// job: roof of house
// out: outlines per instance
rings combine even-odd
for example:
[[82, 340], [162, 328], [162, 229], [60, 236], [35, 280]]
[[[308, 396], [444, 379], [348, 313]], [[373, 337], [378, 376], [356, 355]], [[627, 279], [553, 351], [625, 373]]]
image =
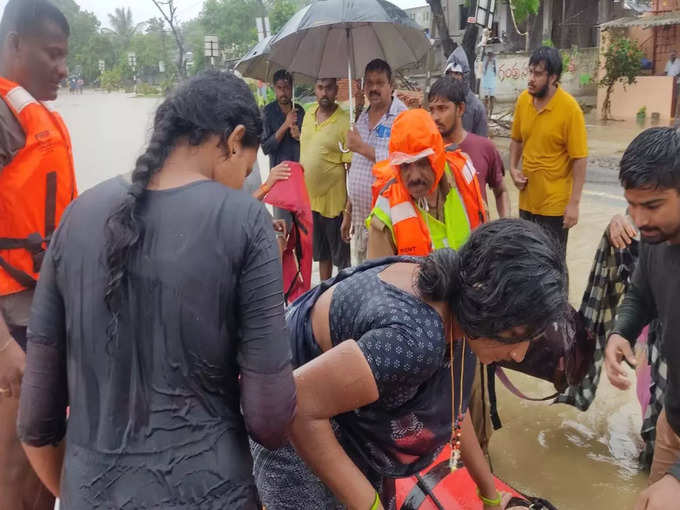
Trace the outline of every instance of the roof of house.
[[600, 24], [601, 29], [605, 30], [611, 28], [616, 28], [641, 27], [646, 28], [658, 26], [675, 25], [680, 23], [680, 11], [672, 11], [655, 14], [651, 14], [647, 13], [641, 16], [629, 17], [625, 17]]

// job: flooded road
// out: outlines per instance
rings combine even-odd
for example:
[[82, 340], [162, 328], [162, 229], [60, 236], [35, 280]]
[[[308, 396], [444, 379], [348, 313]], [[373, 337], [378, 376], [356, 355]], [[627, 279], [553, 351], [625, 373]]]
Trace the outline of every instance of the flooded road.
[[[638, 472], [637, 458], [641, 443], [639, 436], [641, 417], [634, 391], [618, 392], [603, 378], [594, 403], [586, 414], [564, 405], [535, 404], [518, 400], [498, 383], [499, 408], [504, 427], [492, 437], [490, 452], [494, 469], [498, 476], [522, 491], [548, 499], [561, 510], [623, 510], [632, 508], [637, 493], [646, 486], [646, 475]], [[64, 117], [72, 135], [79, 188], [81, 192], [112, 176], [131, 171], [148, 137], [154, 111], [160, 99], [132, 98], [122, 94], [87, 92], [81, 96], [64, 94], [52, 104]], [[623, 211], [625, 204], [620, 198], [621, 193], [610, 173], [604, 172], [605, 183], [588, 182], [583, 200], [580, 224], [570, 233], [568, 260], [571, 276], [570, 299], [575, 304], [579, 303], [585, 286], [593, 256], [603, 230], [612, 214]], [[548, 385], [511, 372], [511, 377], [522, 390], [533, 396], [545, 396], [555, 391]], [[623, 126], [603, 126], [602, 132], [627, 138], [624, 145], [635, 135]], [[614, 157], [618, 149], [594, 138], [592, 150], [604, 154], [610, 149]], [[260, 154], [260, 166], [266, 175], [266, 159]], [[517, 209], [517, 197], [513, 190], [513, 211]]]

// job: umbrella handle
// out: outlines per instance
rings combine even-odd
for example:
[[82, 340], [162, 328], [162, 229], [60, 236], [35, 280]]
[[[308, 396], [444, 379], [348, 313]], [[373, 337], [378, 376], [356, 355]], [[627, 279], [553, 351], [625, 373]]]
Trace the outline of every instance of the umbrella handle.
[[352, 69], [352, 59], [353, 55], [352, 48], [350, 42], [350, 29], [346, 28], [347, 41], [348, 57], [348, 93], [349, 97], [350, 119], [350, 128], [351, 130], [354, 126], [355, 121], [354, 117], [353, 92]]

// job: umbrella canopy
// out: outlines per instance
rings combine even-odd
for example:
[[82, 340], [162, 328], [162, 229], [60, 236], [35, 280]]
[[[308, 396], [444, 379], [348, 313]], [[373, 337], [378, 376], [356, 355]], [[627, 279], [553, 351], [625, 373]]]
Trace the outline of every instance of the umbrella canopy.
[[273, 35], [265, 38], [259, 42], [249, 50], [247, 54], [240, 59], [233, 68], [244, 76], [266, 82], [270, 82], [274, 74], [279, 67], [275, 65], [270, 65], [269, 58], [269, 54], [270, 48], [269, 44], [273, 37]]
[[[274, 75], [282, 66], [270, 61], [270, 52], [271, 48], [270, 43], [274, 37], [274, 34], [265, 38], [250, 49], [247, 54], [240, 59], [236, 64], [234, 69], [239, 72], [242, 76], [263, 81], [267, 83], [271, 83]], [[300, 73], [292, 72], [295, 83], [314, 83], [316, 77], [306, 76]]]
[[269, 59], [289, 71], [319, 78], [333, 78], [348, 76], [348, 62], [351, 68], [352, 79], [361, 77], [366, 64], [376, 58], [383, 58], [394, 70], [419, 62], [428, 52], [430, 44], [424, 32], [404, 11], [385, 0], [318, 0], [297, 12], [270, 42]]

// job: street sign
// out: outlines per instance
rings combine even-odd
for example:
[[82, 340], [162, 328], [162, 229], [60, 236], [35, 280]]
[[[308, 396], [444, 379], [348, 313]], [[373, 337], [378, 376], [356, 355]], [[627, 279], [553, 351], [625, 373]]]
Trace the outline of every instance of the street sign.
[[208, 35], [204, 37], [204, 55], [209, 58], [218, 57], [219, 55], [219, 51], [218, 36]]
[[101, 60], [101, 58], [98, 62], [98, 65], [99, 71], [103, 73], [104, 72], [106, 67], [105, 62], [105, 60]]
[[165, 62], [161, 60], [158, 65], [159, 65], [159, 71], [160, 73], [164, 73], [165, 71]]
[[128, 64], [134, 69], [136, 66], [136, 54], [133, 52], [129, 52], [128, 55]]

